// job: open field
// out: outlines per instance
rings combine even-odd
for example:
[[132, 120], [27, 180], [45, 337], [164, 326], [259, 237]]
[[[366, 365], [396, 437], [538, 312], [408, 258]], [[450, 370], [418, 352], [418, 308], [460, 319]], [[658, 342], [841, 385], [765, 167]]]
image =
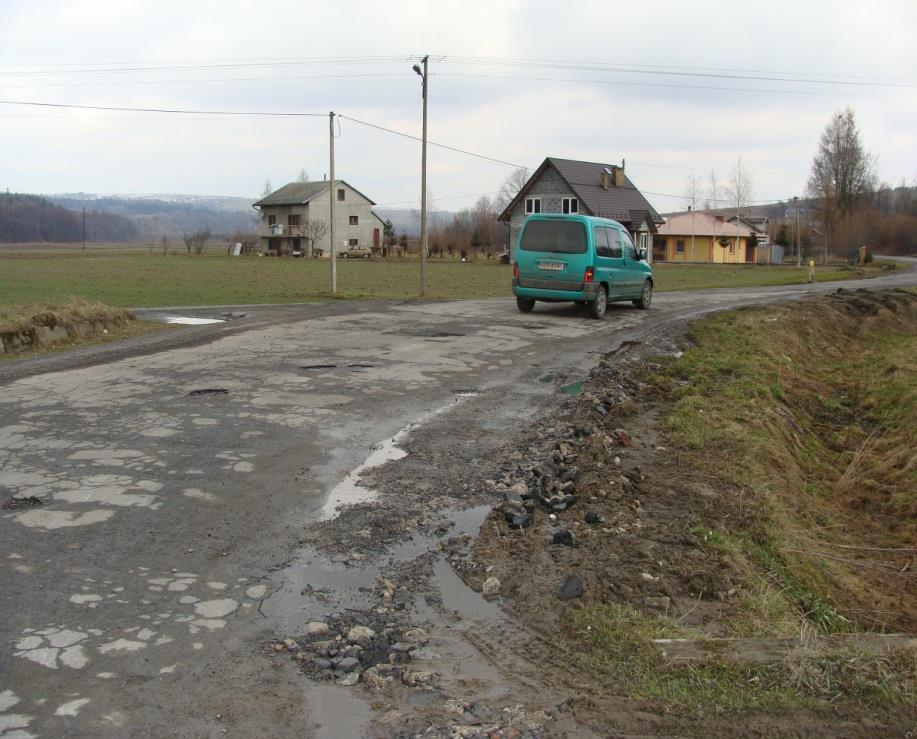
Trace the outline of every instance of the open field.
[[[27, 303], [78, 296], [120, 307], [286, 303], [326, 299], [330, 290], [330, 262], [271, 258], [231, 258], [217, 255], [193, 257], [177, 254], [164, 257], [154, 249], [152, 257], [142, 251], [107, 253], [99, 252], [56, 254], [23, 250], [0, 253], [0, 303]], [[790, 267], [678, 265], [656, 265], [657, 290], [664, 291], [769, 285], [798, 284], [807, 281], [807, 270]], [[419, 284], [419, 262], [415, 260], [343, 260], [338, 260], [338, 288], [342, 298], [408, 299], [416, 297]], [[429, 261], [429, 296], [434, 299], [475, 299], [508, 296], [512, 267], [485, 260], [462, 263], [456, 260], [435, 258]], [[875, 264], [862, 273], [840, 267], [823, 269], [818, 272], [819, 281], [838, 280], [882, 273], [882, 264]]]

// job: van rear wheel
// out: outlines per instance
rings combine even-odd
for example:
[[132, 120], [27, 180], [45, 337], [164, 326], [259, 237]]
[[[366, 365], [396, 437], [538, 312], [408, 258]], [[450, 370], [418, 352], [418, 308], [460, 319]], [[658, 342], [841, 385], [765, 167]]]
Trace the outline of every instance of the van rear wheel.
[[594, 300], [590, 305], [589, 311], [591, 316], [596, 319], [600, 319], [604, 317], [607, 307], [607, 293], [604, 286], [600, 286], [597, 292]]
[[530, 312], [534, 309], [535, 303], [535, 299], [525, 297], [517, 296], [516, 300], [519, 311], [526, 313]]

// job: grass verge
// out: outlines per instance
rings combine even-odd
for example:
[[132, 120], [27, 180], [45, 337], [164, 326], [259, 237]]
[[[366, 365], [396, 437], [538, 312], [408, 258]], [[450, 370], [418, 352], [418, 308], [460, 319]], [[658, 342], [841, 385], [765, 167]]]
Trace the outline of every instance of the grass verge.
[[[69, 301], [45, 301], [29, 305], [0, 305], [0, 334], [25, 334], [31, 337], [33, 343], [25, 350], [14, 352], [10, 351], [0, 353], [0, 361], [8, 361], [35, 357], [138, 336], [175, 328], [171, 325], [144, 321], [137, 321], [129, 311], [97, 302], [76, 298]], [[42, 326], [52, 328], [61, 327], [67, 330], [71, 338], [48, 345], [35, 343], [35, 331]], [[87, 324], [92, 325], [92, 330], [85, 331]]]
[[[917, 293], [902, 290], [841, 292], [792, 304], [731, 311], [706, 318], [691, 325], [692, 346], [680, 357], [659, 358], [643, 370], [648, 396], [663, 399], [662, 419], [669, 439], [666, 461], [682, 471], [686, 480], [696, 475], [719, 501], [711, 523], [695, 519], [684, 533], [728, 574], [733, 587], [696, 626], [634, 608], [640, 599], [593, 602], [572, 610], [572, 653], [584, 672], [605, 675], [623, 694], [660, 704], [665, 711], [696, 716], [727, 715], [733, 711], [813, 710], [823, 715], [840, 708], [853, 716], [873, 715], [900, 725], [914, 720], [917, 695], [917, 650], [907, 645], [880, 656], [852, 646], [840, 648], [816, 637], [843, 632], [917, 632], [917, 590], [912, 565], [917, 537], [917, 326]], [[792, 637], [801, 645], [771, 665], [737, 663], [713, 656], [692, 664], [667, 662], [651, 643], [654, 638], [706, 639], [712, 635], [746, 638], [745, 650], [767, 649], [768, 637]]]
[[623, 604], [593, 604], [573, 612], [572, 628], [576, 644], [576, 659], [580, 668], [606, 677], [632, 697], [660, 703], [668, 710], [694, 716], [725, 714], [736, 711], [806, 708], [817, 710], [829, 709], [837, 699], [881, 708], [913, 706], [917, 689], [917, 652], [904, 649], [879, 656], [848, 649], [826, 655], [800, 647], [780, 662], [772, 665], [750, 665], [720, 662], [707, 662], [699, 664], [667, 664], [650, 642], [654, 638], [690, 637], [696, 635], [670, 619], [648, 617]]
[[[103, 254], [52, 254], [20, 251], [0, 255], [0, 303], [31, 303], [46, 300], [64, 300], [74, 296], [122, 307], [148, 307], [174, 305], [212, 305], [286, 303], [326, 299], [330, 284], [330, 263], [326, 260], [259, 258], [234, 258], [223, 256], [149, 256], [143, 253]], [[656, 289], [662, 291], [767, 285], [800, 284], [807, 281], [808, 270], [787, 266], [687, 265], [655, 264]], [[416, 299], [419, 288], [419, 260], [343, 260], [338, 261], [339, 296], [346, 299]], [[428, 295], [434, 299], [478, 299], [510, 296], [511, 267], [488, 259], [463, 263], [449, 259], [430, 259]], [[862, 272], [832, 267], [819, 272], [819, 280], [827, 281], [883, 274], [883, 265], [875, 263]]]

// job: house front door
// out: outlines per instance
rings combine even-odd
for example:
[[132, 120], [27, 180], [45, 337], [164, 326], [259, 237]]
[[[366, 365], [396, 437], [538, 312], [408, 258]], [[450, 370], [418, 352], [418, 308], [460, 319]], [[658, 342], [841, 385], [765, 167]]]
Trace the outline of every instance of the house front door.
[[380, 228], [373, 228], [373, 247], [377, 249], [380, 245]]
[[748, 263], [755, 263], [756, 259], [756, 245], [751, 244], [747, 244], [745, 254], [745, 261]]

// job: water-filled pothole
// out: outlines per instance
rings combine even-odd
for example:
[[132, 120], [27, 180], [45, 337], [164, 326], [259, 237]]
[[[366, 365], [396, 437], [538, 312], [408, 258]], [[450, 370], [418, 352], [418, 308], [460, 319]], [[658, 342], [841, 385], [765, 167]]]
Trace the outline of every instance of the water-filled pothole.
[[12, 510], [27, 508], [32, 508], [42, 506], [46, 502], [44, 498], [33, 496], [26, 497], [14, 497], [7, 501], [2, 506], [3, 509]]
[[351, 363], [343, 365], [339, 365], [334, 363], [319, 363], [317, 364], [303, 365], [298, 368], [305, 371], [333, 369], [364, 369], [373, 368], [375, 365], [367, 363]]
[[193, 390], [186, 394], [190, 396], [226, 395], [229, 394], [229, 390], [225, 388], [202, 388]]

